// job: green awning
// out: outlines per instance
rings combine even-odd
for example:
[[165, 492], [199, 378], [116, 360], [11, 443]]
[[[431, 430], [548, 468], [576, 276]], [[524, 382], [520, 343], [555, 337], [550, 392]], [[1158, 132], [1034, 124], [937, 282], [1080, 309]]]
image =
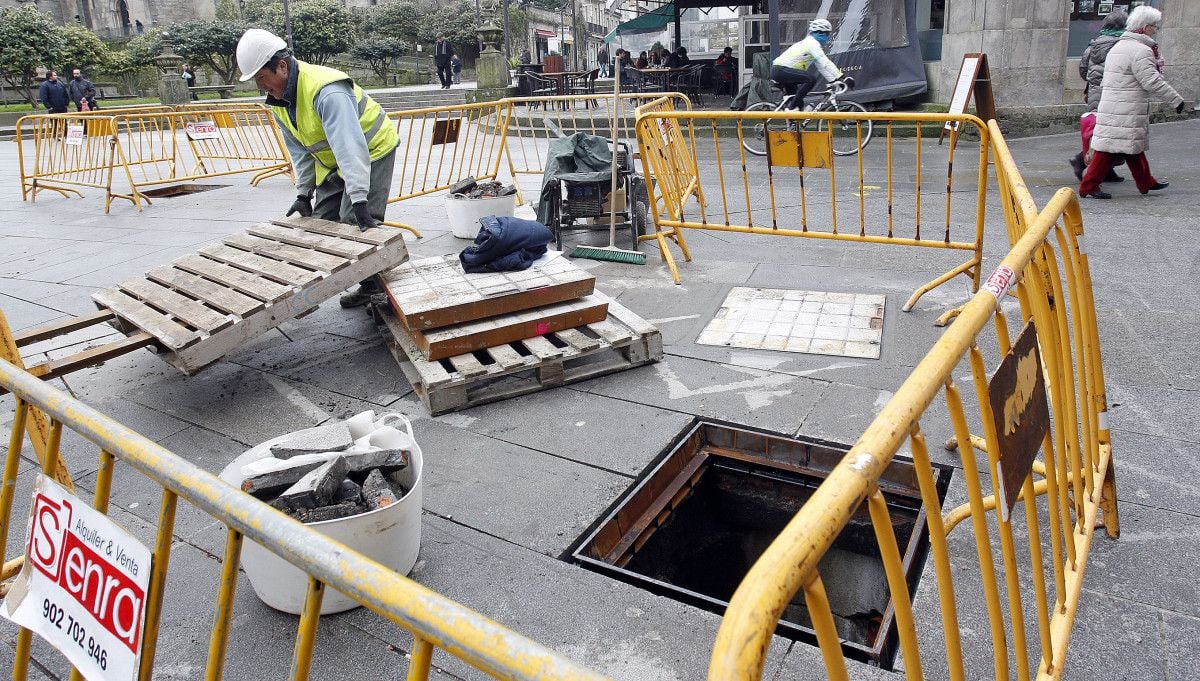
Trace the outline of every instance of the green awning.
[[668, 3], [652, 11], [638, 16], [620, 24], [603, 39], [607, 43], [611, 43], [617, 35], [660, 32], [666, 30], [667, 26], [675, 21], [674, 4]]

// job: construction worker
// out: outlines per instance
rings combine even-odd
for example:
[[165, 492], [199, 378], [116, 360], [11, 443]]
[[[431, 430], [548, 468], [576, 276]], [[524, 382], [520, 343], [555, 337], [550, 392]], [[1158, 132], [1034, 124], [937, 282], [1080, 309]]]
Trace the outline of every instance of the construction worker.
[[[383, 221], [392, 177], [398, 135], [380, 105], [363, 92], [346, 73], [331, 68], [310, 64], [294, 58], [283, 39], [263, 29], [248, 29], [240, 39], [235, 52], [242, 81], [253, 79], [260, 90], [267, 92], [266, 103], [271, 107], [282, 128], [283, 136], [294, 163], [298, 196], [287, 213], [355, 224], [364, 231]], [[365, 305], [379, 288], [372, 278], [361, 283], [358, 291], [343, 295], [339, 302], [344, 308]]]

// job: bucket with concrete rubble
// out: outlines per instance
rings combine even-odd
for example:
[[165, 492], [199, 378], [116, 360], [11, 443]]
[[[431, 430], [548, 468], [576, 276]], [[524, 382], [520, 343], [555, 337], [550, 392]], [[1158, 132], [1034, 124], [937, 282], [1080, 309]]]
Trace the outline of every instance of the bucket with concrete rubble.
[[[415, 565], [420, 545], [422, 502], [422, 451], [413, 437], [411, 423], [401, 414], [389, 413], [378, 417], [370, 410], [341, 422], [287, 434], [258, 445], [228, 464], [220, 478], [268, 502], [314, 529], [405, 576]], [[247, 539], [241, 553], [241, 564], [257, 596], [271, 608], [300, 615], [307, 593], [308, 575], [274, 553]], [[357, 602], [331, 588], [324, 593], [321, 614], [339, 613], [359, 606]], [[344, 480], [330, 496], [329, 474], [342, 474]], [[288, 493], [322, 475], [327, 477], [289, 497]], [[299, 474], [299, 479], [280, 494], [277, 490]], [[291, 470], [315, 463], [317, 467], [299, 472]], [[305, 437], [310, 440], [291, 447]]]

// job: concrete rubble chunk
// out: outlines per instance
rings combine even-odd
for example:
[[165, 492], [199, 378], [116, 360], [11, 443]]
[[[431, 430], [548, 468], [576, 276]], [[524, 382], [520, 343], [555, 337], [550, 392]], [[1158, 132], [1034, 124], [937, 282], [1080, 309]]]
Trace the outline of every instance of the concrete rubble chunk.
[[343, 421], [329, 424], [297, 431], [289, 435], [283, 440], [271, 446], [271, 454], [278, 459], [287, 459], [297, 455], [340, 451], [349, 447], [354, 443], [348, 427]]
[[362, 487], [362, 496], [368, 510], [373, 510], [394, 504], [398, 499], [385, 477], [379, 470], [375, 469], [371, 471], [365, 480]]
[[349, 475], [353, 477], [365, 477], [371, 469], [381, 469], [381, 473], [385, 476], [407, 467], [409, 463], [410, 454], [407, 450], [399, 449], [392, 449], [345, 455], [347, 462]]
[[242, 490], [261, 499], [274, 496], [287, 489], [296, 483], [308, 473], [323, 465], [326, 461], [316, 461], [306, 460], [284, 469], [249, 476], [241, 484]]
[[360, 503], [353, 501], [347, 501], [311, 509], [299, 509], [288, 513], [303, 523], [312, 523], [338, 519], [356, 515], [366, 512]]
[[345, 457], [340, 456], [311, 471], [282, 493], [272, 504], [275, 508], [286, 509], [311, 509], [329, 505], [341, 488], [347, 472]]
[[361, 499], [361, 487], [356, 483], [348, 478], [342, 481], [341, 486], [335, 495], [334, 500], [335, 504], [344, 503], [348, 501], [358, 503]]

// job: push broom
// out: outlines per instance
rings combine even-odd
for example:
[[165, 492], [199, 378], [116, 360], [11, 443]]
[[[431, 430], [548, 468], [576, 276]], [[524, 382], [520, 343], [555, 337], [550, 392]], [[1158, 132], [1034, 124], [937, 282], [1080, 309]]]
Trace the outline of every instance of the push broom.
[[[602, 247], [579, 245], [571, 252], [570, 257], [641, 265], [646, 263], [646, 255], [639, 251], [616, 248], [616, 215], [615, 206], [618, 172], [617, 149], [618, 119], [621, 105], [620, 94], [620, 84], [622, 68], [619, 58], [613, 84], [613, 99], [611, 129], [611, 141], [612, 149], [609, 222], [609, 246]], [[630, 216], [631, 222], [634, 216]]]

